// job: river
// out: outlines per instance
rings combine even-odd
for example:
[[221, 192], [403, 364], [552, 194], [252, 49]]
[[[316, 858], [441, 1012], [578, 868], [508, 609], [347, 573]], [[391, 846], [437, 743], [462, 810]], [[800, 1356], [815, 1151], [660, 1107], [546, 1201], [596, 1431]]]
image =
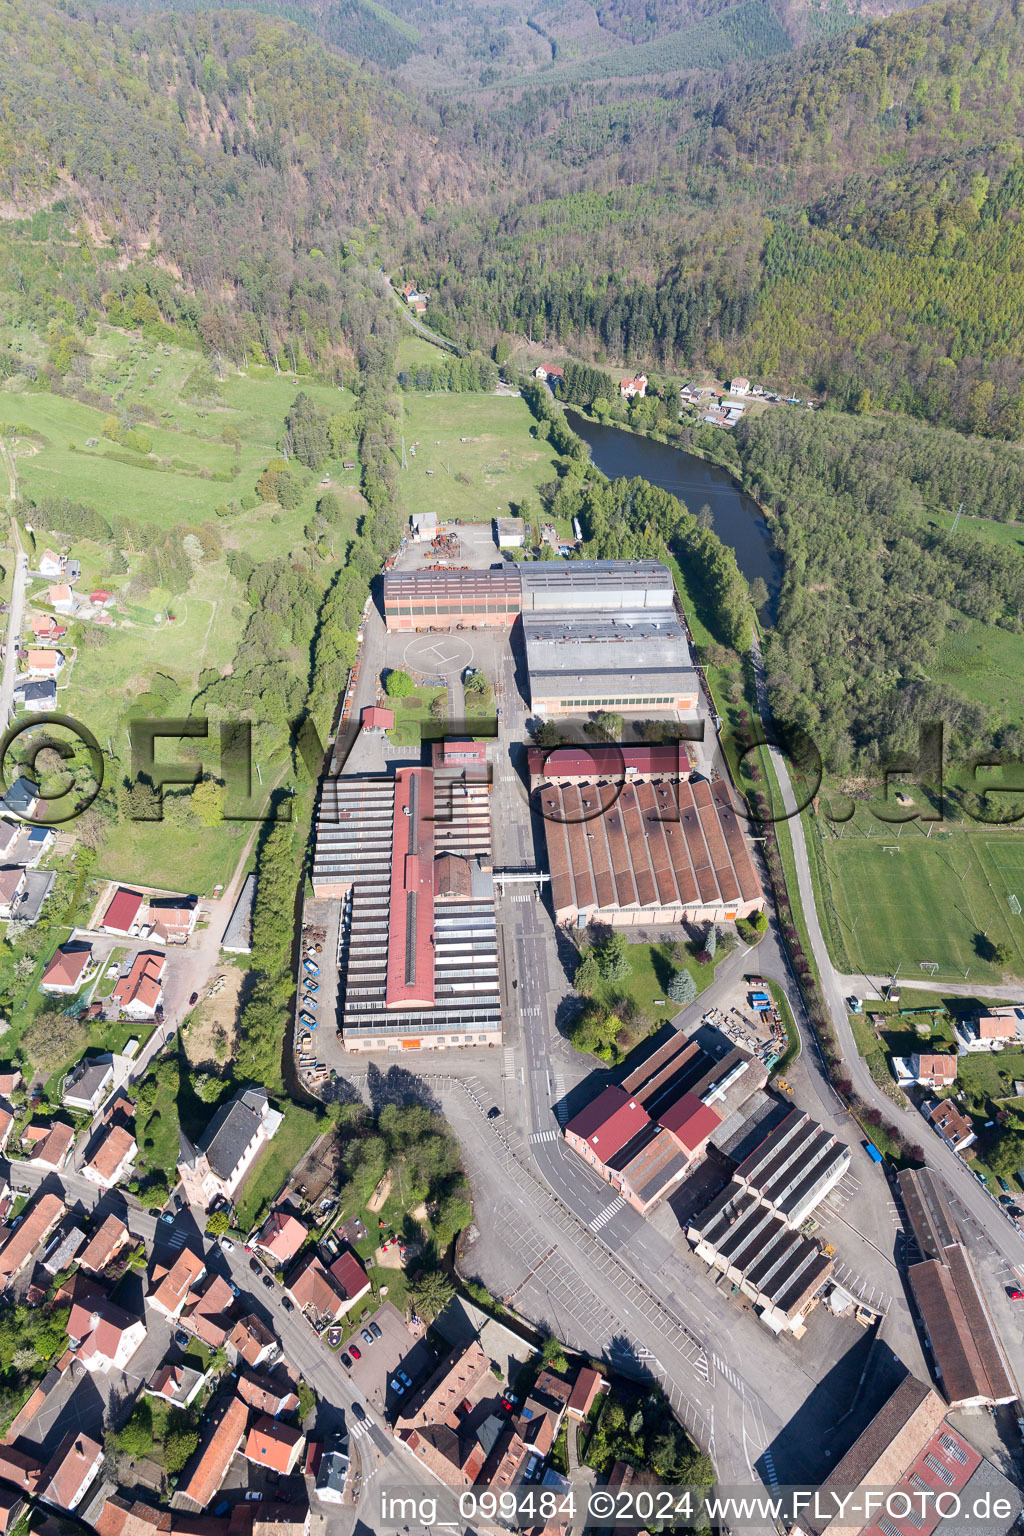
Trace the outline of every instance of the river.
[[590, 445], [593, 464], [611, 479], [641, 477], [680, 498], [694, 514], [705, 504], [711, 507], [714, 533], [735, 551], [739, 567], [749, 581], [762, 576], [768, 588], [772, 604], [763, 617], [773, 616], [781, 582], [782, 564], [763, 514], [752, 499], [742, 492], [728, 472], [680, 449], [611, 426], [593, 423], [566, 407], [566, 415], [573, 430]]

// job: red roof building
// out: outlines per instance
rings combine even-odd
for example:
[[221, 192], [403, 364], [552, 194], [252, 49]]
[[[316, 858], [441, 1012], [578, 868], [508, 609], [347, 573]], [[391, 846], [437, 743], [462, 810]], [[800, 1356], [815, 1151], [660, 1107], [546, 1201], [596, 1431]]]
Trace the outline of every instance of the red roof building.
[[397, 829], [408, 823], [408, 838], [395, 836], [392, 843], [389, 930], [387, 961], [386, 1006], [415, 1005], [434, 1006], [433, 839], [433, 779], [430, 769], [409, 769], [396, 774], [394, 824]]
[[350, 1251], [345, 1251], [329, 1266], [329, 1272], [342, 1295], [349, 1303], [353, 1303], [369, 1291], [370, 1283], [365, 1270], [357, 1255]]
[[177, 1484], [176, 1501], [181, 1507], [198, 1512], [206, 1508], [220, 1488], [236, 1451], [241, 1443], [247, 1427], [249, 1414], [248, 1406], [237, 1396], [232, 1396], [218, 1418], [212, 1432], [208, 1435]]
[[364, 728], [388, 730], [394, 727], [394, 713], [391, 709], [375, 706], [369, 706], [362, 709], [361, 722]]
[[570, 1121], [565, 1130], [566, 1141], [592, 1165], [604, 1164], [651, 1121], [642, 1104], [633, 1099], [618, 1085], [610, 1085]]
[[164, 994], [162, 982], [167, 963], [165, 955], [151, 952], [140, 952], [136, 956], [129, 972], [116, 983], [111, 994], [112, 1002], [135, 1018], [153, 1018]]
[[100, 925], [103, 930], [125, 936], [129, 935], [136, 924], [146, 899], [139, 893], [119, 886], [104, 913]]
[[609, 779], [614, 782], [637, 779], [678, 777], [687, 781], [692, 773], [693, 762], [687, 742], [649, 745], [596, 745], [592, 747], [577, 744], [549, 749], [530, 747], [527, 753], [529, 776], [547, 780], [594, 780]]
[[705, 1104], [693, 1093], [686, 1093], [658, 1116], [660, 1124], [673, 1135], [691, 1159], [701, 1154], [705, 1150], [708, 1140], [722, 1122], [716, 1110]]
[[304, 1436], [301, 1428], [281, 1423], [265, 1415], [258, 1419], [250, 1431], [246, 1442], [244, 1454], [248, 1460], [283, 1475], [290, 1473], [298, 1460], [304, 1443]]
[[308, 1239], [308, 1229], [292, 1214], [282, 1207], [271, 1212], [255, 1240], [255, 1245], [284, 1265], [293, 1260]]
[[57, 950], [40, 979], [39, 986], [42, 991], [60, 994], [69, 994], [77, 990], [92, 962], [92, 951], [90, 946], [78, 947], [62, 947]]

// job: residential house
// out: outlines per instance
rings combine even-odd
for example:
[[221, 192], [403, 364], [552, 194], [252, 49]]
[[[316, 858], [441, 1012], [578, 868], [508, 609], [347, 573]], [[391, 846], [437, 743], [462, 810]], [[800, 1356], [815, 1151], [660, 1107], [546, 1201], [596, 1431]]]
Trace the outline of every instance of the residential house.
[[104, 932], [124, 937], [137, 935], [138, 931], [140, 915], [146, 900], [142, 894], [124, 887], [117, 887], [100, 921], [100, 929]]
[[959, 1054], [1002, 1051], [1008, 1044], [1015, 1042], [1024, 1031], [1024, 1008], [1008, 1007], [994, 1010], [974, 1018], [960, 1020], [955, 1024]]
[[[47, 1371], [42, 1379], [31, 1393], [11, 1422], [0, 1448], [0, 1460], [6, 1447], [13, 1445], [26, 1434], [37, 1420], [42, 1409], [49, 1403], [53, 1393], [64, 1386], [67, 1373], [77, 1362], [74, 1353], [68, 1348]], [[5, 1477], [8, 1472], [0, 1472]]]
[[61, 651], [54, 649], [28, 649], [26, 657], [26, 668], [28, 676], [32, 678], [55, 681], [65, 664], [65, 657]]
[[133, 1019], [153, 1019], [162, 1004], [163, 994], [163, 979], [167, 965], [166, 956], [154, 952], [140, 951], [136, 956], [127, 975], [117, 981], [111, 993], [111, 1001]]
[[66, 557], [47, 548], [39, 558], [38, 570], [41, 575], [58, 576], [64, 573], [66, 565]]
[[0, 819], [0, 860], [10, 863], [20, 862], [14, 857], [14, 851], [17, 847], [24, 833], [25, 829], [22, 824]]
[[51, 606], [60, 614], [69, 615], [74, 612], [75, 604], [74, 595], [69, 585], [65, 584], [51, 585], [48, 592], [48, 600]]
[[12, 1093], [24, 1086], [24, 1078], [20, 1068], [5, 1063], [0, 1069], [0, 1097], [9, 1099]]
[[234, 1308], [235, 1297], [228, 1282], [221, 1275], [210, 1275], [202, 1291], [192, 1290], [180, 1318], [181, 1326], [190, 1331], [211, 1349], [221, 1348], [233, 1324], [231, 1314]]
[[3, 798], [3, 803], [6, 810], [24, 820], [33, 820], [37, 812], [43, 804], [39, 785], [24, 775], [20, 775], [10, 786]]
[[94, 1233], [78, 1260], [80, 1270], [96, 1275], [104, 1271], [131, 1240], [127, 1227], [117, 1216], [109, 1214]]
[[577, 1373], [566, 1408], [570, 1417], [582, 1420], [587, 1418], [598, 1395], [609, 1387], [606, 1379], [597, 1371], [590, 1367], [581, 1367]]
[[205, 1260], [187, 1248], [183, 1248], [169, 1268], [155, 1263], [152, 1273], [152, 1286], [146, 1300], [165, 1316], [173, 1321], [178, 1319], [191, 1291], [206, 1272]]
[[183, 1408], [189, 1406], [201, 1390], [206, 1380], [205, 1373], [184, 1365], [165, 1362], [159, 1366], [151, 1380], [143, 1384], [143, 1392], [147, 1395], [162, 1399], [176, 1407]]
[[348, 1455], [337, 1449], [325, 1450], [317, 1467], [315, 1477], [315, 1488], [320, 1501], [341, 1505], [344, 1499], [350, 1463]]
[[237, 1385], [238, 1394], [256, 1411], [262, 1415], [274, 1418], [297, 1411], [300, 1399], [287, 1380], [243, 1370], [240, 1374]]
[[113, 600], [113, 595], [105, 589], [95, 589], [89, 593], [89, 600], [92, 605], [102, 607], [110, 604]]
[[44, 615], [33, 615], [30, 620], [30, 626], [36, 639], [54, 641], [63, 638], [67, 633], [67, 625], [61, 625], [53, 615], [46, 614]]
[[78, 991], [93, 970], [92, 950], [89, 945], [67, 945], [58, 948], [48, 965], [39, 983], [40, 990], [55, 995], [70, 995]]
[[948, 1099], [929, 1103], [924, 1106], [926, 1117], [947, 1143], [958, 1153], [962, 1153], [977, 1140], [972, 1124], [969, 1118], [961, 1112], [953, 1101]]
[[107, 1190], [130, 1177], [138, 1150], [135, 1137], [127, 1127], [119, 1122], [108, 1126], [101, 1134], [88, 1160], [81, 1169], [81, 1176]]
[[4, 1105], [0, 1104], [0, 1152], [5, 1151], [14, 1125], [14, 1116], [11, 1110]]
[[561, 380], [564, 376], [564, 369], [556, 365], [540, 364], [534, 371], [534, 377], [543, 381], [547, 381], [552, 382]]
[[741, 397], [745, 396], [749, 393], [751, 388], [749, 379], [741, 377], [731, 379], [729, 390], [730, 395]]
[[40, 1476], [37, 1495], [41, 1501], [58, 1509], [70, 1512], [78, 1507], [100, 1468], [103, 1458], [103, 1445], [78, 1431], [70, 1431], [59, 1444]]
[[171, 898], [151, 899], [147, 917], [151, 928], [151, 937], [163, 943], [181, 945], [186, 943], [194, 931], [199, 912], [198, 900], [195, 896], [186, 898]]
[[25, 1159], [28, 1165], [59, 1172], [65, 1164], [74, 1144], [75, 1134], [73, 1127], [65, 1122], [56, 1121], [49, 1127], [32, 1121], [22, 1133], [22, 1142], [31, 1144], [32, 1151]]
[[52, 1276], [69, 1267], [78, 1252], [82, 1248], [86, 1241], [84, 1232], [77, 1226], [73, 1226], [68, 1230], [55, 1233], [51, 1242], [40, 1261], [43, 1269]]
[[[342, 1287], [334, 1281], [314, 1254], [309, 1254], [289, 1276], [287, 1284], [287, 1293], [297, 1308], [310, 1316], [314, 1322], [325, 1321], [335, 1322], [348, 1311], [354, 1303], [354, 1299], [344, 1294]], [[364, 1294], [368, 1286], [368, 1282], [360, 1294]]]
[[[17, 683], [14, 689], [14, 701], [23, 705], [27, 713], [36, 714], [55, 711], [57, 703], [56, 683], [52, 680], [30, 680]], [[8, 809], [16, 809], [9, 792], [5, 798]]]
[[65, 1213], [64, 1202], [54, 1194], [47, 1192], [40, 1195], [27, 1209], [16, 1227], [0, 1229], [0, 1289], [6, 1289], [19, 1274]]
[[204, 1416], [204, 1423], [210, 1424], [197, 1451], [186, 1466], [171, 1500], [172, 1508], [185, 1509], [197, 1513], [205, 1509], [222, 1485], [230, 1464], [246, 1433], [249, 1415], [248, 1406], [238, 1397], [233, 1395], [218, 1404], [211, 1419]]
[[253, 1240], [253, 1244], [276, 1261], [277, 1265], [283, 1267], [292, 1261], [307, 1241], [310, 1232], [286, 1207], [279, 1207], [271, 1212], [259, 1233]]
[[18, 862], [24, 862], [29, 869], [34, 869], [55, 841], [55, 833], [51, 827], [35, 826], [26, 830], [23, 836]]
[[27, 870], [24, 865], [7, 865], [0, 868], [0, 920], [10, 919], [15, 913], [24, 896], [26, 886]]
[[18, 1450], [11, 1445], [5, 1443], [0, 1445], [0, 1478], [26, 1493], [34, 1494], [38, 1486], [43, 1469], [43, 1463], [30, 1453]]
[[346, 1312], [370, 1290], [370, 1281], [358, 1256], [350, 1250], [345, 1250], [331, 1264], [328, 1271], [336, 1287], [346, 1302]]
[[98, 1059], [83, 1058], [67, 1080], [62, 1098], [65, 1105], [91, 1115], [96, 1113], [114, 1084], [114, 1069], [112, 1056]]
[[282, 1121], [282, 1115], [271, 1108], [266, 1091], [263, 1087], [248, 1087], [240, 1090], [229, 1103], [220, 1107], [195, 1145], [180, 1131], [178, 1172], [190, 1202], [207, 1210], [217, 1198], [231, 1202], [262, 1149], [276, 1133]]
[[908, 1057], [893, 1057], [892, 1062], [899, 1084], [904, 1087], [915, 1086], [937, 1089], [952, 1085], [956, 1081], [958, 1066], [958, 1052], [941, 1053], [916, 1053]]
[[270, 1361], [277, 1352], [278, 1346], [275, 1336], [260, 1319], [253, 1314], [248, 1314], [236, 1323], [227, 1340], [227, 1352], [229, 1360], [236, 1366], [240, 1360], [254, 1369]]
[[145, 1339], [147, 1331], [144, 1319], [133, 1316], [111, 1301], [108, 1295], [91, 1280], [76, 1275], [73, 1290], [74, 1297], [67, 1325], [70, 1345], [85, 1366], [92, 1371], [123, 1370]]
[[648, 380], [647, 376], [642, 374], [621, 379], [619, 388], [621, 397], [625, 399], [632, 399], [636, 397], [645, 397]]
[[281, 1475], [291, 1474], [298, 1460], [304, 1444], [304, 1434], [300, 1427], [289, 1425], [263, 1414], [249, 1431], [244, 1452], [247, 1460]]

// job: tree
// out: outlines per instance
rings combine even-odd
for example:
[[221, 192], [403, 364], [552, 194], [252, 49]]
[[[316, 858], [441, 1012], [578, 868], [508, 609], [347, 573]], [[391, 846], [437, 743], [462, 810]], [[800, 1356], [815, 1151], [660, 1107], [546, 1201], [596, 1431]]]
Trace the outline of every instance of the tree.
[[532, 731], [536, 745], [546, 750], [550, 750], [563, 746], [565, 739], [563, 733], [553, 721], [543, 721]]
[[591, 996], [601, 982], [601, 974], [595, 954], [592, 950], [587, 950], [582, 957], [577, 967], [573, 980], [573, 984], [577, 991], [586, 996]]
[[472, 694], [486, 694], [489, 690], [489, 685], [486, 675], [482, 670], [477, 669], [467, 674], [463, 684], [465, 692]]
[[389, 697], [397, 698], [408, 697], [414, 692], [415, 685], [411, 676], [407, 673], [398, 669], [390, 669], [387, 673], [385, 680], [385, 691]]
[[429, 712], [434, 721], [445, 721], [448, 717], [448, 699], [446, 690], [440, 690], [433, 698], [429, 706]]
[[192, 790], [190, 798], [191, 810], [204, 828], [211, 828], [221, 825], [224, 818], [224, 808], [226, 796], [226, 785], [208, 774], [198, 782]]
[[717, 926], [712, 922], [708, 927], [705, 939], [704, 950], [712, 960], [715, 956], [717, 951], [718, 941]]
[[211, 1236], [217, 1237], [226, 1233], [230, 1224], [228, 1211], [222, 1208], [209, 1213], [206, 1223], [206, 1232]]
[[756, 576], [750, 584], [750, 604], [758, 612], [768, 603], [770, 594], [766, 583], [762, 577]]
[[1006, 1130], [1001, 1133], [993, 1143], [987, 1155], [988, 1163], [993, 1172], [1005, 1179], [1016, 1177], [1020, 1169], [1024, 1168], [1024, 1131], [1016, 1130]]
[[409, 1290], [419, 1315], [428, 1320], [433, 1320], [444, 1308], [455, 1294], [455, 1287], [449, 1276], [441, 1269], [430, 1269], [421, 1272], [411, 1284]]
[[669, 981], [666, 989], [669, 998], [680, 1006], [685, 1006], [694, 1001], [697, 996], [697, 986], [694, 977], [686, 968], [675, 971]]
[[701, 506], [696, 515], [696, 520], [697, 526], [700, 530], [705, 532], [709, 531], [713, 528], [714, 516], [712, 509], [709, 504], [706, 503]]
[[628, 956], [628, 943], [621, 930], [609, 929], [596, 943], [594, 949], [598, 969], [603, 980], [611, 982], [624, 980], [633, 971]]
[[568, 1362], [563, 1344], [555, 1336], [548, 1334], [543, 1342], [541, 1352], [544, 1360], [554, 1371], [565, 1371], [568, 1367]]

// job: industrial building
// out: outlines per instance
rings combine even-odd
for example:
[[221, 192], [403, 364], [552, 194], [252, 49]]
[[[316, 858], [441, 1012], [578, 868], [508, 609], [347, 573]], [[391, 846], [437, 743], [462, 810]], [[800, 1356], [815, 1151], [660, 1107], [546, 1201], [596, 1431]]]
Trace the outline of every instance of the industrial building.
[[[933, 1390], [908, 1374], [890, 1395], [855, 1442], [835, 1466], [793, 1531], [813, 1536], [961, 1536], [969, 1526], [960, 1511], [988, 1509], [980, 1524], [987, 1536], [1002, 1536], [1016, 1525], [1019, 1497], [1016, 1488], [947, 1421], [945, 1406]], [[996, 1514], [1000, 1506], [1008, 1513]]]
[[382, 580], [386, 628], [390, 631], [413, 631], [450, 630], [481, 627], [511, 627], [521, 611], [522, 598], [520, 575], [516, 568], [495, 570], [424, 570], [386, 574]]
[[698, 1257], [725, 1275], [751, 1301], [763, 1322], [776, 1333], [791, 1332], [800, 1338], [811, 1309], [831, 1275], [834, 1262], [815, 1242], [795, 1231], [751, 1190], [734, 1180], [688, 1225], [687, 1233]]
[[724, 921], [747, 917], [765, 907], [765, 898], [726, 783], [696, 779], [680, 782], [677, 772], [665, 779], [602, 783], [599, 774], [592, 781], [550, 782], [536, 792], [534, 803], [544, 825], [556, 922], [581, 926], [591, 922], [622, 926]]
[[900, 1171], [898, 1180], [904, 1207], [919, 1258], [908, 1266], [908, 1278], [929, 1347], [938, 1384], [953, 1409], [992, 1406], [1017, 1400], [1018, 1393], [1008, 1361], [987, 1308], [972, 1265], [949, 1206], [944, 1183], [927, 1169]]
[[724, 1119], [723, 1101], [743, 1078], [740, 1094], [745, 1098], [764, 1081], [749, 1053], [722, 1040], [718, 1052], [675, 1032], [624, 1076], [621, 1084], [609, 1085], [577, 1114], [565, 1127], [565, 1142], [642, 1215], [684, 1177], [701, 1156]]
[[402, 769], [393, 777], [337, 777], [324, 780], [318, 813], [312, 881], [315, 895], [343, 901], [339, 959], [340, 1033], [346, 1051], [453, 1047], [501, 1042], [501, 1022], [491, 847], [489, 787], [474, 754], [463, 752], [435, 767]]
[[610, 710], [620, 713], [696, 712], [699, 694], [698, 683], [684, 632], [673, 611], [557, 616], [524, 614], [523, 627], [532, 710], [545, 717]]
[[798, 1228], [839, 1181], [851, 1162], [851, 1150], [804, 1112], [793, 1107], [764, 1137], [758, 1146], [737, 1165], [734, 1176], [738, 1184], [749, 1191], [791, 1228]]
[[581, 618], [597, 614], [643, 614], [667, 616], [673, 614], [675, 594], [671, 572], [659, 560], [557, 560], [526, 564], [520, 567], [522, 611], [524, 615], [564, 616]]

